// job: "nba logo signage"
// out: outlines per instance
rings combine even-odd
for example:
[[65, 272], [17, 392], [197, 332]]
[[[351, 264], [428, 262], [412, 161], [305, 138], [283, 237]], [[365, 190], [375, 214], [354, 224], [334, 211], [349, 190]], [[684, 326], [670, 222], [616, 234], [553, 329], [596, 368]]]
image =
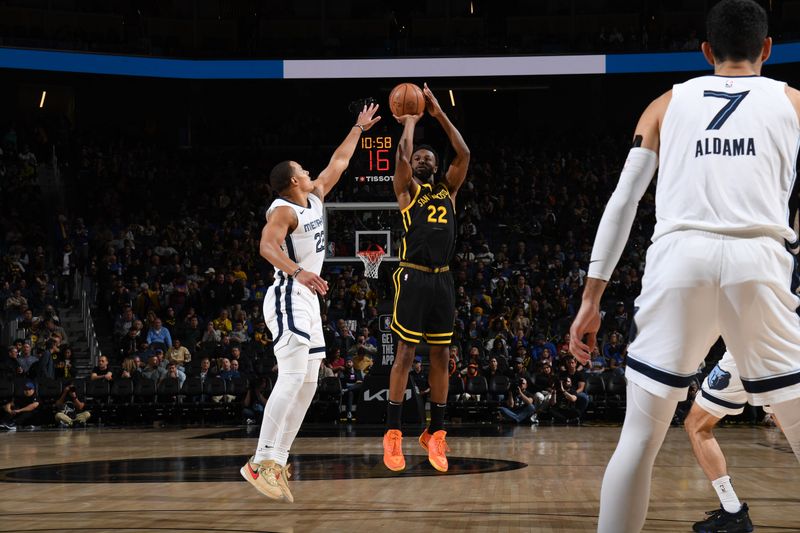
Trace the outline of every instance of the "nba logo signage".
[[379, 317], [379, 329], [381, 333], [380, 337], [381, 349], [381, 364], [385, 366], [390, 366], [393, 364], [395, 356], [394, 351], [394, 344], [393, 335], [390, 328], [391, 324], [391, 315], [386, 314]]

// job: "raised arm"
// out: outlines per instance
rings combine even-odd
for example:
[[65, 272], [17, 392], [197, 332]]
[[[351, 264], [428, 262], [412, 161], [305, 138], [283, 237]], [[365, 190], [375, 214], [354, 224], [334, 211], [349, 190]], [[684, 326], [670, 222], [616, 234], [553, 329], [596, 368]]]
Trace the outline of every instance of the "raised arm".
[[360, 139], [361, 134], [367, 131], [380, 120], [381, 116], [373, 117], [379, 107], [376, 103], [369, 106], [365, 106], [359, 114], [356, 122], [342, 143], [335, 151], [328, 165], [319, 175], [315, 182], [316, 187], [313, 193], [323, 199], [338, 182], [342, 174], [347, 167]]
[[465, 179], [470, 158], [470, 151], [460, 133], [452, 123], [442, 109], [438, 101], [426, 84], [424, 84], [423, 94], [426, 100], [426, 108], [429, 114], [436, 119], [440, 123], [456, 153], [456, 155], [449, 167], [444, 178], [444, 182], [448, 188], [451, 196], [454, 200], [456, 194], [463, 183]]
[[413, 141], [415, 126], [422, 116], [422, 114], [417, 115], [404, 115], [400, 117], [395, 116], [396, 120], [403, 125], [404, 129], [397, 147], [396, 156], [395, 173], [393, 179], [393, 187], [400, 209], [404, 209], [410, 204], [416, 193], [419, 186], [412, 178], [411, 158], [413, 151]]
[[280, 206], [270, 213], [263, 229], [259, 249], [260, 255], [268, 261], [276, 268], [286, 273], [314, 292], [324, 295], [327, 291], [327, 282], [314, 273], [304, 270], [283, 251], [282, 246], [286, 237], [298, 225], [297, 216], [292, 208], [285, 206]]
[[671, 90], [653, 101], [643, 113], [636, 128], [633, 147], [630, 151], [616, 188], [606, 206], [598, 228], [582, 298], [582, 303], [570, 330], [570, 351], [582, 363], [587, 363], [596, 344], [596, 335], [600, 326], [600, 301], [609, 279], [626, 245], [639, 202], [651, 182], [657, 166], [661, 124], [671, 97]]

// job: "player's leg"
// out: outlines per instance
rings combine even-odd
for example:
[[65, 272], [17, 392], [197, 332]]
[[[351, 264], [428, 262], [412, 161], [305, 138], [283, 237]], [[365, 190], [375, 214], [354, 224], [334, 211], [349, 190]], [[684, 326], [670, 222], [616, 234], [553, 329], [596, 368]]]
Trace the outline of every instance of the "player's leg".
[[400, 267], [392, 276], [395, 287], [395, 298], [391, 329], [398, 338], [398, 345], [391, 371], [389, 396], [387, 404], [387, 430], [383, 438], [384, 456], [384, 463], [391, 471], [402, 471], [405, 467], [405, 461], [402, 451], [402, 433], [401, 428], [402, 406], [416, 347], [423, 337], [422, 316], [420, 310], [424, 304], [425, 287], [421, 286], [420, 272]]
[[738, 523], [742, 529], [747, 529], [749, 522], [748, 512], [739, 500], [733, 488], [727, 469], [726, 459], [713, 433], [714, 426], [725, 416], [736, 416], [744, 410], [747, 398], [732, 355], [728, 351], [707, 376], [684, 423], [688, 435], [696, 458], [720, 499], [721, 510], [715, 510], [704, 520], [693, 524], [696, 531], [721, 529]]
[[[320, 359], [310, 359], [307, 365], [307, 371], [297, 393], [293, 406], [286, 416], [284, 425], [275, 443], [274, 449], [281, 454], [286, 453], [287, 457], [290, 450], [316, 392], [321, 361]], [[288, 463], [283, 463], [278, 481], [283, 491], [284, 499], [291, 504], [294, 500], [288, 485], [288, 479], [290, 475]]]
[[731, 484], [727, 469], [726, 459], [713, 433], [713, 429], [722, 418], [704, 410], [698, 403], [694, 403], [684, 423], [684, 427], [690, 440], [695, 458], [716, 491], [721, 504], [726, 511], [733, 513], [740, 511], [741, 504]]
[[[314, 296], [301, 291], [297, 296], [301, 302], [293, 314], [295, 329], [309, 332], [306, 368], [302, 383], [299, 387], [291, 408], [285, 417], [283, 426], [275, 441], [274, 448], [281, 458], [288, 454], [314, 397], [317, 387], [320, 366], [322, 359], [325, 355], [325, 341], [323, 332], [318, 299]], [[283, 492], [283, 498], [290, 503], [295, 501], [287, 483], [290, 476], [288, 461], [282, 463], [278, 461], [281, 468], [281, 474], [278, 478], [278, 482]], [[284, 366], [293, 371], [299, 369], [300, 360], [284, 363], [279, 360], [279, 371]], [[302, 342], [307, 339], [297, 336], [297, 340]]]
[[800, 412], [791, 410], [800, 406], [800, 317], [797, 313], [800, 301], [793, 289], [793, 280], [797, 273], [797, 260], [782, 245], [768, 238], [741, 239], [728, 243], [730, 269], [727, 275], [722, 311], [729, 323], [738, 318], [739, 324], [733, 324], [723, 332], [726, 343], [734, 356], [744, 388], [752, 405], [771, 405], [791, 446], [800, 460]]
[[447, 471], [449, 465], [445, 453], [450, 450], [445, 440], [444, 419], [449, 388], [449, 348], [452, 341], [453, 328], [455, 317], [455, 292], [452, 278], [449, 273], [427, 274], [427, 280], [432, 289], [428, 294], [425, 319], [425, 338], [430, 347], [430, 361], [429, 376], [431, 412], [431, 423], [419, 438], [419, 442], [428, 452], [429, 462], [439, 471]]
[[446, 453], [449, 449], [445, 439], [446, 435], [444, 428], [444, 418], [449, 387], [449, 345], [432, 345], [430, 347], [430, 360], [429, 375], [431, 414], [430, 424], [419, 438], [419, 442], [428, 452], [429, 463], [438, 470], [444, 472], [448, 471], [448, 464]]
[[781, 428], [797, 458], [800, 460], [800, 397], [792, 400], [775, 404], [771, 406], [774, 412], [776, 418], [776, 422], [779, 421]]
[[673, 417], [677, 403], [685, 399], [688, 388], [700, 363], [718, 337], [717, 316], [718, 279], [714, 268], [708, 268], [720, 257], [721, 245], [720, 240], [682, 231], [680, 235], [668, 235], [656, 241], [648, 251], [642, 293], [636, 301], [638, 310], [634, 318], [637, 334], [629, 348], [626, 373], [628, 382], [626, 415], [618, 445], [605, 472], [601, 493], [599, 526], [597, 531], [604, 533], [638, 532], [643, 528], [648, 508], [654, 462]]
[[401, 426], [403, 401], [409, 378], [409, 373], [414, 357], [416, 345], [399, 339], [390, 375], [390, 386], [387, 407], [387, 428], [383, 438], [384, 460], [386, 467], [393, 471], [401, 471], [405, 469], [405, 461], [402, 449], [402, 431]]
[[309, 348], [307, 344], [298, 339], [297, 335], [284, 333], [279, 345], [275, 347], [275, 354], [278, 361], [279, 373], [276, 383], [265, 407], [256, 453], [241, 470], [242, 476], [263, 494], [273, 499], [289, 501], [291, 496], [286, 494], [281, 484], [280, 480], [288, 461], [289, 450], [281, 441], [285, 433], [289, 431], [293, 424], [292, 415], [307, 374], [309, 365]]
[[598, 532], [603, 533], [639, 532], [644, 524], [649, 503], [651, 479], [654, 462], [669, 427], [678, 402], [674, 399], [669, 399], [651, 394], [635, 383], [629, 382], [627, 389], [627, 404], [625, 420], [617, 447], [607, 467], [602, 483]]
[[713, 434], [713, 428], [722, 418], [706, 411], [699, 403], [695, 402], [684, 423], [691, 442], [694, 454], [697, 460], [716, 492], [720, 501], [720, 508], [706, 513], [706, 519], [693, 523], [693, 530], [699, 532], [748, 532], [753, 530], [747, 504], [740, 502], [733, 488], [730, 477], [727, 473], [727, 466], [725, 457]]

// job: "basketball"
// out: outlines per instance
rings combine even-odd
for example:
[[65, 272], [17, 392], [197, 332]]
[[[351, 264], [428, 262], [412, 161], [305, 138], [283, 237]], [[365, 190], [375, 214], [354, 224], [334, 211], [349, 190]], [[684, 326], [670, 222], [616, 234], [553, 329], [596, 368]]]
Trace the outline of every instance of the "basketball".
[[396, 116], [409, 115], [416, 115], [424, 112], [425, 108], [425, 99], [422, 90], [416, 85], [412, 83], [402, 83], [393, 88], [389, 96], [389, 103], [391, 112]]

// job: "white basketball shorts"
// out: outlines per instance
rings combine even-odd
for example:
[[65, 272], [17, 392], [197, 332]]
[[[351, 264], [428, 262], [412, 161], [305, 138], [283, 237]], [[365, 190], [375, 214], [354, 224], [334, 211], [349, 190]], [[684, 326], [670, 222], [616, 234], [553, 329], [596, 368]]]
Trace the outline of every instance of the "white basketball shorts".
[[632, 341], [628, 351], [626, 377], [656, 395], [682, 401], [699, 365], [720, 334], [736, 362], [747, 399], [753, 405], [774, 404], [800, 397], [800, 317], [797, 312], [800, 299], [795, 293], [795, 259], [779, 241], [767, 236], [744, 238], [692, 230], [666, 234], [652, 244], [648, 251], [641, 295], [636, 299]]
[[323, 359], [325, 355], [325, 344], [320, 313], [319, 301], [316, 295], [306, 287], [292, 279], [278, 273], [275, 282], [268, 290], [264, 300], [263, 309], [266, 324], [273, 336], [273, 343], [274, 351], [280, 364], [282, 351], [289, 343], [289, 338], [293, 335], [298, 342], [309, 347], [309, 359]]
[[[705, 411], [719, 418], [723, 418], [729, 415], [736, 415], [741, 414], [748, 400], [747, 394], [742, 383], [735, 361], [730, 353], [726, 351], [722, 358], [711, 371], [705, 379], [698, 394], [695, 399], [695, 403], [699, 404]], [[765, 412], [772, 412], [769, 406], [764, 405]]]

